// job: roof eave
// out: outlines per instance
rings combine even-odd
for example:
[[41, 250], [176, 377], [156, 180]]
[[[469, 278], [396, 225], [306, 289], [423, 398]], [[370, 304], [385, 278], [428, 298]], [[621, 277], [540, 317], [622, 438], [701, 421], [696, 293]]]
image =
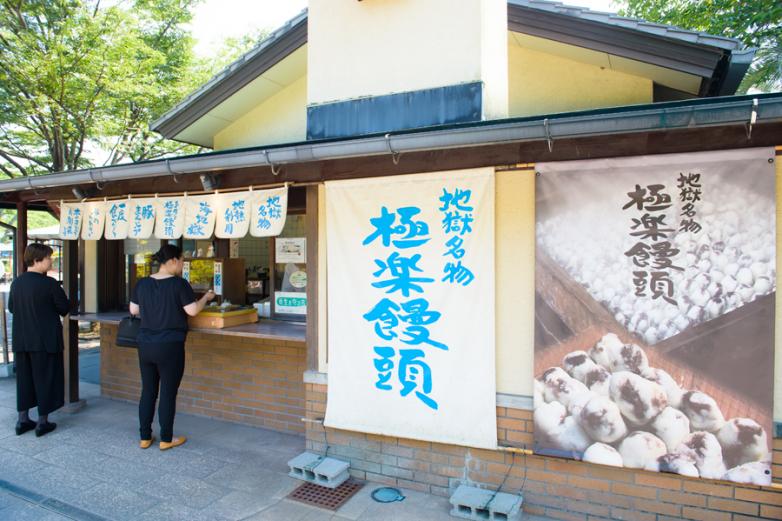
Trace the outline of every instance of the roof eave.
[[0, 181], [0, 193], [24, 192], [93, 183], [153, 178], [170, 175], [173, 170], [177, 175], [285, 164], [300, 164], [312, 162], [384, 155], [391, 149], [401, 154], [499, 144], [566, 139], [579, 139], [602, 135], [620, 135], [642, 132], [656, 132], [747, 124], [754, 109], [757, 125], [782, 122], [782, 93], [762, 95], [699, 99], [541, 116], [418, 129], [391, 134], [382, 134], [344, 139], [303, 142], [218, 152], [124, 165]]
[[172, 139], [207, 113], [306, 43], [307, 39], [307, 14], [305, 10], [261, 43], [257, 48], [250, 51], [165, 114], [150, 124], [150, 128], [167, 138]]

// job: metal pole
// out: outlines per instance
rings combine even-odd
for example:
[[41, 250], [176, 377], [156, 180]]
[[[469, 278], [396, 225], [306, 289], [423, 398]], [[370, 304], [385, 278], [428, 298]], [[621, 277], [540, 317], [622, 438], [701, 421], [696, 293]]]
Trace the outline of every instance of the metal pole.
[[[78, 358], [79, 354], [78, 335], [78, 322], [71, 319], [71, 313], [63, 319], [65, 380], [65, 412], [76, 412], [84, 406], [84, 401], [79, 398], [79, 367]], [[63, 268], [63, 288], [71, 303], [71, 312], [77, 311], [75, 306], [78, 302], [78, 252], [79, 240], [68, 240], [63, 242], [61, 261]]]

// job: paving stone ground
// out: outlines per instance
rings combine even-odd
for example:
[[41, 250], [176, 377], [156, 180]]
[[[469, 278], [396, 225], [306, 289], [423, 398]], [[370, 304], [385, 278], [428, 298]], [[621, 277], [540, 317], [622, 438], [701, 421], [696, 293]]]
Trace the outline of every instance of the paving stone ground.
[[286, 462], [305, 450], [303, 437], [184, 414], [177, 414], [175, 433], [188, 436], [189, 441], [182, 447], [166, 452], [156, 449], [140, 450], [137, 445], [137, 410], [134, 404], [100, 398], [98, 386], [82, 381], [81, 392], [88, 405], [77, 414], [55, 413], [51, 419], [59, 424], [56, 432], [37, 439], [32, 432], [17, 437], [13, 429], [16, 417], [14, 379], [0, 379], [0, 519], [47, 521], [126, 521], [254, 521], [259, 520], [300, 521], [341, 520], [366, 521], [450, 521], [448, 499], [405, 490], [406, 501], [390, 504], [375, 503], [370, 497], [371, 491], [379, 485], [370, 483], [335, 513], [284, 499], [300, 482], [287, 476]]

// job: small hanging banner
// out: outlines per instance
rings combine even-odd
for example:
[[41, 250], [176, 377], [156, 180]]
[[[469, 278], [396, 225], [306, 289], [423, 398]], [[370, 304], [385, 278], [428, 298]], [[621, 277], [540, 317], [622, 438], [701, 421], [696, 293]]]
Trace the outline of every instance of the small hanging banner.
[[286, 219], [287, 209], [288, 189], [287, 186], [282, 188], [255, 192], [252, 192], [252, 196], [250, 232], [251, 236], [256, 237], [263, 237], [276, 236], [280, 234], [284, 226]]
[[61, 203], [60, 208], [60, 238], [63, 240], [78, 240], [79, 238], [82, 223], [84, 210], [82, 203]]
[[215, 195], [203, 195], [205, 196], [187, 197], [184, 202], [185, 209], [184, 228], [184, 237], [187, 239], [210, 239], [214, 231], [216, 220], [218, 205]]
[[223, 295], [223, 262], [214, 262], [213, 281], [213, 290], [216, 295], [221, 296]]
[[120, 200], [107, 203], [106, 207], [105, 228], [104, 234], [106, 239], [111, 240], [124, 240], [128, 234], [128, 212], [129, 200]]
[[250, 197], [254, 194], [251, 192], [239, 192], [241, 193], [222, 194], [217, 201], [217, 212], [215, 234], [216, 237], [226, 239], [233, 239], [245, 237], [248, 232], [250, 224], [250, 208], [251, 210]]
[[187, 281], [190, 282], [190, 269], [191, 265], [190, 261], [186, 261], [183, 263], [182, 278]]
[[82, 240], [100, 240], [103, 235], [105, 216], [106, 202], [102, 201], [89, 202], [84, 204], [84, 223], [82, 229]]
[[155, 237], [158, 239], [179, 239], [183, 233], [185, 212], [184, 207], [185, 199], [178, 197], [166, 198], [155, 199]]
[[155, 220], [155, 199], [130, 199], [127, 204], [128, 225], [127, 238], [134, 239], [147, 239], [151, 237], [154, 230]]

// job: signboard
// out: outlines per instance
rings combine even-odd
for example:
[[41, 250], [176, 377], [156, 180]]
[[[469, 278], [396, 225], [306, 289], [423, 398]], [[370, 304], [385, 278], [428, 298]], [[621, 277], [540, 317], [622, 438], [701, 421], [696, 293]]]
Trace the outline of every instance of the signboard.
[[306, 315], [307, 299], [306, 293], [302, 292], [275, 292], [275, 309], [276, 313], [303, 315]]
[[218, 261], [214, 262], [213, 283], [213, 290], [216, 295], [221, 296], [223, 295], [223, 263]]
[[64, 240], [78, 240], [80, 235], [83, 218], [84, 209], [81, 203], [60, 203], [60, 238]]
[[156, 239], [173, 240], [181, 238], [207, 240], [214, 235], [219, 238], [240, 239], [249, 233], [254, 237], [266, 237], [280, 235], [286, 220], [288, 186], [277, 189], [194, 196], [131, 199], [78, 203], [61, 203], [61, 214], [60, 237], [66, 240], [78, 240], [80, 232], [84, 240], [97, 240], [104, 236], [110, 240], [137, 239], [149, 239], [154, 234]]
[[497, 445], [494, 322], [494, 169], [467, 170], [326, 183], [328, 298], [329, 392], [325, 425], [334, 428], [492, 449]]
[[771, 459], [776, 249], [774, 149], [764, 148], [726, 151], [539, 164], [536, 191], [536, 220], [535, 451], [598, 463], [761, 485], [771, 484]]
[[182, 278], [187, 281], [190, 282], [190, 261], [184, 261], [183, 263]]
[[285, 263], [306, 263], [306, 238], [275, 238], [275, 262], [280, 264]]

